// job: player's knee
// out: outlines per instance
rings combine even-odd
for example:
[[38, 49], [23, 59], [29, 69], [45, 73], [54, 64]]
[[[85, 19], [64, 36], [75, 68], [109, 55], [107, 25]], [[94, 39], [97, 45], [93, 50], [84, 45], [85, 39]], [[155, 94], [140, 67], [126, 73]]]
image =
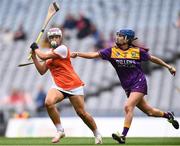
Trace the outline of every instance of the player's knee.
[[49, 100], [45, 100], [45, 104], [46, 108], [50, 108], [54, 106], [54, 103], [53, 102]]
[[125, 113], [128, 113], [133, 112], [133, 107], [132, 107], [129, 105], [125, 105], [124, 108]]
[[86, 112], [83, 110], [76, 110], [77, 115], [80, 117], [85, 117], [86, 116]]

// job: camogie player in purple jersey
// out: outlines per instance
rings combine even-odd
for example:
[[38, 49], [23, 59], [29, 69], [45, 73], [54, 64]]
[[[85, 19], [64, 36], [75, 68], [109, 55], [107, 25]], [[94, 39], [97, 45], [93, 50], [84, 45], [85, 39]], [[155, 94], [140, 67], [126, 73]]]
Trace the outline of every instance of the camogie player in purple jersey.
[[98, 52], [91, 52], [87, 53], [75, 52], [71, 54], [71, 58], [79, 57], [91, 59], [94, 58], [101, 58], [110, 62], [113, 66], [116, 71], [119, 78], [122, 86], [125, 91], [128, 98], [124, 106], [125, 115], [124, 126], [122, 133], [120, 134], [112, 133], [113, 140], [114, 139], [120, 143], [125, 144], [126, 136], [131, 125], [133, 117], [133, 112], [136, 105], [138, 108], [149, 116], [166, 118], [172, 124], [175, 129], [179, 129], [179, 125], [178, 121], [174, 119], [174, 112], [164, 112], [158, 109], [151, 107], [146, 101], [144, 96], [147, 95], [147, 83], [144, 72], [141, 67], [141, 61], [149, 61], [167, 68], [172, 75], [175, 75], [176, 69], [159, 58], [149, 54], [148, 49], [143, 48], [134, 46], [132, 42], [136, 39], [135, 36], [135, 31], [127, 29], [122, 29], [116, 33], [115, 46], [109, 48], [103, 49]]

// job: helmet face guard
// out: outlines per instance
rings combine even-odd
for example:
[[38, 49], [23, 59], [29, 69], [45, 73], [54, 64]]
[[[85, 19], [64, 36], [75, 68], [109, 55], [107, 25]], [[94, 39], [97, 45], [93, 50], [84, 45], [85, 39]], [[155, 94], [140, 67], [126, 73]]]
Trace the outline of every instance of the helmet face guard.
[[48, 37], [55, 36], [62, 36], [62, 31], [58, 28], [50, 28], [47, 33], [48, 40], [50, 38]]

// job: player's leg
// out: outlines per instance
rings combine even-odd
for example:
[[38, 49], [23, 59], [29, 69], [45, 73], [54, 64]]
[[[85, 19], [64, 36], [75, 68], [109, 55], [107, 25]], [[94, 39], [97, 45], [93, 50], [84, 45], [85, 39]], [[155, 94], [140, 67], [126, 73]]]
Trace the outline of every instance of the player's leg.
[[173, 127], [176, 129], [180, 128], [179, 127], [179, 124], [177, 120], [174, 119], [174, 113], [172, 112], [164, 112], [156, 108], [151, 107], [147, 102], [144, 97], [143, 97], [140, 102], [139, 102], [137, 106], [138, 108], [149, 116], [158, 117], [163, 117], [167, 119], [168, 119], [169, 122], [172, 123]]
[[102, 142], [101, 134], [100, 134], [98, 130], [95, 122], [91, 115], [87, 112], [85, 111], [84, 102], [84, 96], [80, 95], [77, 95], [69, 97], [70, 101], [79, 117], [83, 120], [86, 125], [91, 129], [95, 137], [95, 143], [97, 144], [101, 144]]
[[126, 102], [124, 106], [125, 118], [124, 122], [124, 126], [122, 134], [120, 135], [113, 133], [112, 135], [113, 139], [117, 140], [120, 143], [125, 143], [125, 138], [131, 125], [132, 120], [133, 118], [133, 114], [135, 106], [139, 103], [139, 101], [143, 98], [144, 94], [139, 92], [131, 92], [129, 97]]
[[64, 131], [64, 130], [61, 124], [60, 117], [59, 113], [55, 105], [58, 102], [62, 101], [64, 99], [64, 95], [59, 91], [56, 89], [53, 88], [49, 90], [46, 97], [45, 101], [45, 105], [48, 113], [57, 130], [57, 132], [55, 136], [52, 140], [53, 143], [55, 143], [59, 142], [60, 138], [64, 137], [65, 136]]

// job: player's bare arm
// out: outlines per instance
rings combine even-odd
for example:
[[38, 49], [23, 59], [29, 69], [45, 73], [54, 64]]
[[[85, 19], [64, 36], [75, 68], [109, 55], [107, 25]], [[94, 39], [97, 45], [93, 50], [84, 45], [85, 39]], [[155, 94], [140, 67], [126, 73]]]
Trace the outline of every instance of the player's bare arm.
[[60, 56], [56, 54], [52, 51], [46, 52], [44, 52], [38, 49], [36, 49], [35, 52], [38, 57], [42, 60], [53, 59], [60, 57]]
[[100, 57], [100, 54], [97, 52], [90, 52], [86, 53], [80, 52], [72, 52], [71, 54], [71, 58], [73, 58], [80, 57], [89, 59], [98, 58]]
[[175, 67], [172, 66], [166, 63], [161, 59], [155, 56], [151, 55], [150, 56], [150, 61], [156, 64], [166, 67], [172, 75], [175, 75], [176, 71]]
[[40, 63], [37, 58], [35, 52], [36, 51], [32, 51], [32, 59], [34, 63], [36, 68], [41, 75], [42, 75], [46, 73], [48, 69], [46, 65], [46, 62]]

